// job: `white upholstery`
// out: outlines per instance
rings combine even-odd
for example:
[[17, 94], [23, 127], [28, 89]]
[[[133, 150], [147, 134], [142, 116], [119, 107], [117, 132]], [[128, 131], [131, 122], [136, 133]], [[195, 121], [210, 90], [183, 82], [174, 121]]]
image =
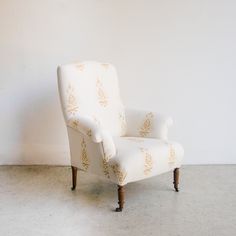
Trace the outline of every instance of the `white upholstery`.
[[126, 136], [144, 137], [147, 138], [155, 138], [167, 140], [168, 129], [173, 123], [173, 122], [172, 118], [157, 113], [146, 111], [137, 110], [131, 109], [126, 109], [125, 112], [127, 125]]
[[160, 174], [174, 169], [180, 167], [184, 152], [182, 146], [174, 142], [168, 141], [168, 129], [173, 123], [172, 119], [157, 113], [148, 111], [142, 111], [124, 108], [120, 96], [116, 70], [111, 64], [94, 62], [85, 62], [83, 63], [75, 63], [58, 67], [58, 81], [60, 97], [63, 112], [68, 131], [71, 155], [71, 165], [83, 170], [109, 179], [113, 182], [122, 185]]

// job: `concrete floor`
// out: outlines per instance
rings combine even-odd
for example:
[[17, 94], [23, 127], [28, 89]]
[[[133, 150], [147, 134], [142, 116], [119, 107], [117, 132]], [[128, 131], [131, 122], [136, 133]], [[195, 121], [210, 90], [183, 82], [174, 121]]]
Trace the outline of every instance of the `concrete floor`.
[[45, 167], [41, 166], [29, 167], [0, 167], [0, 235], [5, 236], [14, 235], [21, 236], [35, 236], [39, 235], [52, 236], [66, 235], [70, 236], [77, 235], [85, 236], [94, 235], [99, 236], [122, 235], [137, 236], [141, 235], [182, 236], [231, 236], [236, 235], [236, 165], [221, 166], [184, 166], [181, 171], [180, 193], [173, 192], [172, 179], [172, 172], [136, 183], [126, 185], [126, 202], [124, 211], [120, 214], [113, 211], [117, 204], [116, 186], [94, 176], [79, 172], [77, 190], [74, 192], [70, 191], [71, 177], [70, 167]]

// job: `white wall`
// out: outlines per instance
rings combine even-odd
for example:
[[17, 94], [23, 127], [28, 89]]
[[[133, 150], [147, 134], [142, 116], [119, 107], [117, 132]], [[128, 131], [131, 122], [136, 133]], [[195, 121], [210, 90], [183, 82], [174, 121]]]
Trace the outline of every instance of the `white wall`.
[[56, 81], [56, 65], [77, 60], [98, 60], [115, 64], [119, 72], [121, 88], [124, 102], [129, 106], [153, 109], [173, 116], [175, 124], [170, 133], [170, 138], [182, 143], [186, 152], [185, 163], [191, 164], [206, 163], [236, 163], [236, 66], [236, 0], [230, 0], [132, 0], [88, 0], [84, 1], [74, 0], [0, 0], [0, 164], [69, 164], [69, 153], [67, 136], [60, 109]]

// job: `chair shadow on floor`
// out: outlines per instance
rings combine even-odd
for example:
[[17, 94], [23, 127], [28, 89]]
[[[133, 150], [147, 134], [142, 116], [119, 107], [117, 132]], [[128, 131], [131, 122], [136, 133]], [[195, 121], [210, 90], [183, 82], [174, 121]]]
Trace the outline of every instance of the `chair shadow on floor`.
[[[77, 187], [75, 191], [72, 191], [72, 194], [85, 204], [96, 207], [99, 205], [105, 207], [105, 208], [110, 207], [111, 211], [114, 211], [116, 205], [118, 200], [117, 197], [117, 185], [93, 175], [79, 171], [77, 183]], [[176, 194], [173, 187], [171, 180], [171, 173], [166, 173], [164, 181], [163, 180], [159, 181], [158, 176], [152, 178], [137, 182], [130, 183], [125, 186], [126, 202], [134, 202], [139, 199], [143, 197], [142, 194], [149, 195], [157, 195], [164, 192]], [[130, 203], [126, 205], [133, 205]], [[169, 184], [166, 182], [169, 181]]]
[[[23, 197], [30, 197], [32, 201], [37, 201], [40, 196], [46, 197], [49, 202], [54, 201], [61, 202], [62, 206], [66, 200], [71, 208], [80, 209], [80, 207], [97, 209], [101, 208], [113, 211], [117, 205], [117, 185], [108, 181], [97, 177], [97, 176], [79, 171], [77, 179], [77, 189], [71, 192], [71, 167], [35, 166], [13, 166], [11, 167], [1, 167], [1, 173], [8, 176], [6, 186], [8, 186], [8, 190], [14, 194], [19, 194]], [[125, 187], [126, 195], [127, 210], [141, 206], [136, 205], [141, 202], [142, 198], [146, 198], [154, 196], [158, 200], [160, 194], [170, 194], [171, 191], [175, 194], [170, 181], [171, 176], [170, 173], [166, 173], [163, 178], [159, 179], [158, 176], [156, 177], [133, 183], [130, 183]]]

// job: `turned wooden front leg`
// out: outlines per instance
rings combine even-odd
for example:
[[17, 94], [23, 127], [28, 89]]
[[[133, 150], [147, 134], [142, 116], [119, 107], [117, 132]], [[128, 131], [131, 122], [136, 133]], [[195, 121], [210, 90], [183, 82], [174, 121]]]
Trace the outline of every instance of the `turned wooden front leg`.
[[175, 168], [174, 171], [174, 182], [173, 182], [176, 193], [177, 192], [179, 191], [178, 185], [179, 183], [179, 168]]
[[121, 212], [123, 208], [124, 204], [124, 186], [122, 186], [118, 185], [118, 202], [119, 206], [120, 207], [116, 208], [116, 212]]
[[71, 190], [75, 190], [77, 182], [77, 167], [71, 166], [72, 170], [72, 185]]

